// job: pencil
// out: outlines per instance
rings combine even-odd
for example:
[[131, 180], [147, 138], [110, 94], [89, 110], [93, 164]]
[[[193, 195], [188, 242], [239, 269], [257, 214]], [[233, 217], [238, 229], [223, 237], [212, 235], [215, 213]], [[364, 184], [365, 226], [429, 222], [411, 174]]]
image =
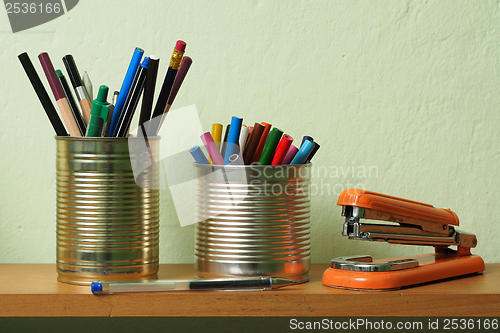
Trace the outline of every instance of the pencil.
[[87, 72], [85, 70], [83, 77], [82, 75], [82, 80], [88, 95], [89, 101], [92, 101], [93, 99], [93, 86], [89, 76]]
[[46, 52], [42, 52], [38, 57], [41, 63], [43, 69], [48, 80], [53, 93], [67, 128], [70, 135], [74, 137], [81, 137], [80, 131], [77, 124], [75, 119], [72, 114], [70, 107], [62, 89], [49, 56]]
[[156, 135], [160, 126], [162, 118], [167, 106], [168, 101], [175, 79], [177, 73], [179, 69], [184, 52], [186, 47], [186, 43], [180, 40], [176, 44], [174, 48], [166, 75], [156, 104], [153, 113], [150, 124], [149, 125], [148, 132], [151, 135], [149, 136]]
[[69, 136], [51, 101], [49, 96], [42, 83], [27, 53], [25, 52], [18, 56], [19, 59], [36, 93], [41, 104], [57, 136]]
[[81, 136], [85, 136], [86, 130], [86, 124], [82, 116], [74, 99], [70, 89], [64, 75], [60, 69], [56, 70], [56, 74], [62, 87], [64, 94], [67, 99], [73, 115], [77, 123]]
[[161, 120], [160, 129], [166, 117], [166, 116], [170, 109], [176, 96], [185, 77], [192, 63], [191, 57], [184, 56], [181, 63], [180, 67], [178, 71], [168, 100], [167, 105]]
[[159, 64], [159, 58], [152, 54], [149, 58], [148, 68], [144, 90], [141, 111], [139, 121], [139, 125], [142, 125], [150, 120], [153, 103], [155, 89]]
[[79, 72], [73, 57], [72, 55], [65, 55], [62, 59], [75, 92], [78, 100], [82, 109], [83, 117], [86, 124], [88, 124], [91, 110], [92, 99], [87, 91], [87, 89], [81, 80]]

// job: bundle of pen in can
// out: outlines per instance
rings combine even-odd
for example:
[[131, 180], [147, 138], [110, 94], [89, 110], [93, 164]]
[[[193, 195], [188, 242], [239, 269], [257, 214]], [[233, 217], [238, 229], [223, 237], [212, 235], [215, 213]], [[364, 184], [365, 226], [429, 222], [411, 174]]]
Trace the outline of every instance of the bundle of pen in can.
[[276, 127], [272, 128], [271, 124], [264, 122], [260, 123], [256, 122], [253, 126], [246, 127], [243, 123], [243, 119], [238, 117], [232, 117], [231, 123], [227, 125], [225, 132], [224, 139], [222, 140], [223, 125], [218, 123], [212, 124], [212, 132], [207, 132], [201, 135], [201, 139], [208, 153], [208, 159], [199, 145], [195, 145], [189, 150], [197, 164], [228, 165], [291, 165], [306, 164], [310, 162], [320, 147], [320, 146], [311, 136], [304, 136], [300, 145], [293, 145], [293, 137]]
[[94, 100], [93, 87], [86, 70], [82, 78], [72, 55], [63, 56], [62, 60], [80, 105], [81, 112], [76, 102], [63, 72], [59, 69], [55, 69], [47, 52], [41, 53], [38, 57], [48, 81], [63, 119], [62, 123], [27, 53], [22, 53], [18, 57], [57, 135], [64, 136], [81, 137], [127, 137], [130, 130], [130, 125], [141, 96], [142, 104], [138, 126], [143, 131], [144, 136], [156, 136], [165, 116], [168, 112], [191, 65], [192, 61], [188, 56], [184, 56], [186, 45], [184, 41], [179, 40], [176, 44], [170, 60], [169, 66], [154, 109], [153, 102], [160, 58], [153, 55], [143, 58], [144, 50], [135, 47], [134, 52], [120, 90], [114, 92], [113, 97], [109, 96], [109, 87], [105, 85], [100, 86]]

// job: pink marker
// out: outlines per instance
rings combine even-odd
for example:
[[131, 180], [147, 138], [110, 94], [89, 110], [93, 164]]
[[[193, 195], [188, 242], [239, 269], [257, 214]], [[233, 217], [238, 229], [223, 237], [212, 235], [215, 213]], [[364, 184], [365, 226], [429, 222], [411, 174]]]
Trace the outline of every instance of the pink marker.
[[224, 159], [223, 159], [221, 154], [217, 147], [217, 146], [213, 139], [210, 132], [207, 132], [200, 136], [203, 143], [205, 145], [214, 165], [223, 165], [224, 163]]
[[288, 150], [282, 162], [282, 165], [290, 164], [294, 157], [297, 153], [299, 149], [296, 146], [292, 145], [291, 145]]

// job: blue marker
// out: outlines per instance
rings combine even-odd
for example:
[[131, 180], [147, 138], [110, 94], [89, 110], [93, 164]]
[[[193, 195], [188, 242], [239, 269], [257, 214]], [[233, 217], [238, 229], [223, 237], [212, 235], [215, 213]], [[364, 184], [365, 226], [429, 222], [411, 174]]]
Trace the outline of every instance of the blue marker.
[[199, 146], [200, 145], [194, 145], [189, 151], [195, 160], [197, 164], [210, 164], [203, 152]]
[[315, 146], [314, 145], [312, 141], [306, 140], [297, 153], [291, 162], [290, 165], [299, 164], [304, 164]]
[[312, 142], [314, 142], [314, 139], [310, 136], [306, 136], [308, 135], [304, 136], [303, 137], [303, 138], [301, 142], [301, 146], [300, 144], [299, 148], [303, 145], [306, 140], [308, 140]]
[[239, 147], [239, 137], [241, 129], [243, 119], [233, 116], [231, 121], [229, 133], [228, 135], [226, 151], [224, 157], [224, 165], [230, 165], [229, 157], [234, 154], [240, 154]]
[[114, 110], [110, 130], [110, 136], [114, 133], [117, 125], [120, 118], [121, 113], [126, 100], [133, 81], [140, 64], [144, 52], [145, 51], [139, 48], [136, 48], [128, 68], [126, 75], [122, 84]]

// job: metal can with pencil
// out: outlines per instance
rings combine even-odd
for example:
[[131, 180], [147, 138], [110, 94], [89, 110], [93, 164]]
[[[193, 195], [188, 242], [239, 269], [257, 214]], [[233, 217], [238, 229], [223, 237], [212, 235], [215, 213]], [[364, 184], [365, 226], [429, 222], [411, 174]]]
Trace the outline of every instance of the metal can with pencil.
[[[129, 138], [92, 138], [56, 137], [57, 149], [56, 167], [57, 171], [57, 262], [58, 281], [75, 284], [90, 284], [93, 280], [120, 281], [149, 279], [157, 277], [159, 262], [159, 193], [158, 186], [151, 186], [158, 182], [159, 174], [157, 164], [153, 163], [139, 175], [134, 176], [131, 161], [145, 156], [135, 156], [129, 148]], [[159, 150], [159, 138], [149, 138], [149, 153], [155, 156]], [[136, 184], [150, 184], [143, 188]]]

